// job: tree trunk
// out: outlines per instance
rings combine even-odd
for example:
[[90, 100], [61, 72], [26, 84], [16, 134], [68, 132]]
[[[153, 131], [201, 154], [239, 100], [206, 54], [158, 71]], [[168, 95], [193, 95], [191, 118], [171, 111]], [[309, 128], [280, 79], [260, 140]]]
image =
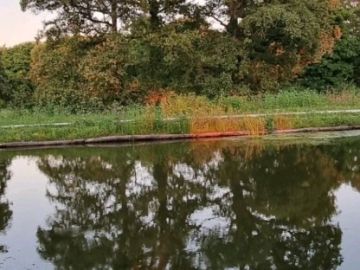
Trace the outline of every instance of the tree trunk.
[[118, 21], [117, 6], [117, 2], [116, 0], [112, 0], [111, 3], [111, 30], [113, 33], [117, 33], [118, 31]]
[[232, 36], [234, 37], [238, 37], [238, 23], [237, 18], [233, 17], [231, 17], [227, 26], [226, 27], [227, 32]]
[[160, 8], [160, 6], [157, 0], [149, 0], [149, 5], [150, 21], [151, 27], [152, 29], [156, 29], [160, 26], [161, 22], [161, 20], [159, 16]]

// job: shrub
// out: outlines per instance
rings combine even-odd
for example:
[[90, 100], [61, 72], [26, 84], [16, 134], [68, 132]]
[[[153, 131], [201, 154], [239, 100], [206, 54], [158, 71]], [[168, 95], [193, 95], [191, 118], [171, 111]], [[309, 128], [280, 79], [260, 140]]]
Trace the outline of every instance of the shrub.
[[31, 75], [31, 79], [36, 86], [35, 99], [37, 104], [41, 106], [52, 107], [67, 107], [71, 110], [75, 110], [83, 104], [87, 107], [86, 103], [92, 98], [82, 87], [85, 80], [80, 71], [81, 62], [87, 53], [96, 45], [98, 41], [80, 37], [72, 37], [57, 41], [56, 43], [48, 42], [44, 44], [40, 44], [35, 47], [32, 54]]
[[9, 90], [8, 80], [5, 73], [4, 69], [3, 69], [1, 61], [0, 62], [0, 106], [1, 108], [4, 104], [6, 99], [6, 96]]
[[112, 35], [100, 39], [77, 37], [69, 37], [53, 42], [49, 42], [38, 45], [34, 48], [32, 55], [32, 63], [31, 76], [32, 80], [37, 87], [35, 98], [38, 105], [49, 108], [56, 107], [66, 108], [71, 111], [83, 110], [95, 106], [96, 110], [101, 107], [114, 103], [125, 105], [134, 102], [140, 101], [143, 95], [140, 90], [141, 89], [137, 80], [127, 69], [130, 65], [128, 61], [129, 57], [129, 41], [120, 35]]
[[112, 35], [107, 37], [105, 41], [93, 48], [84, 58], [81, 64], [80, 71], [84, 81], [82, 87], [89, 96], [100, 99], [106, 104], [116, 101], [124, 105], [142, 100], [143, 94], [138, 85], [138, 82], [133, 78], [128, 70], [130, 66], [131, 57], [129, 57], [129, 50], [130, 42], [120, 35]]
[[32, 105], [32, 98], [35, 87], [34, 86], [30, 79], [30, 74], [31, 52], [34, 46], [34, 43], [25, 43], [9, 48], [3, 49], [1, 55], [1, 59], [6, 77], [7, 77], [9, 86], [6, 91], [3, 91], [3, 98], [5, 102], [9, 105], [19, 107], [28, 107]]
[[217, 32], [210, 32], [200, 39], [200, 43], [197, 49], [199, 55], [198, 57], [201, 68], [202, 69], [197, 71], [196, 79], [199, 89], [199, 93], [212, 98], [224, 95], [238, 94], [242, 93], [244, 83], [239, 76], [239, 68], [241, 68], [241, 60], [244, 56], [243, 46], [239, 41], [229, 36], [221, 34]]
[[359, 37], [348, 35], [350, 36], [343, 37], [337, 44], [333, 53], [324, 57], [320, 63], [309, 66], [305, 71], [303, 76], [299, 79], [304, 86], [311, 88], [321, 90], [340, 88], [344, 85], [354, 82], [360, 85], [360, 39]]
[[273, 90], [278, 90], [283, 84], [291, 81], [295, 78], [310, 64], [318, 61], [327, 53], [332, 51], [336, 42], [341, 36], [342, 32], [335, 22], [333, 14], [336, 7], [329, 6], [329, 1], [313, 1], [269, 1], [276, 3], [260, 5], [254, 11], [244, 18], [240, 25], [246, 48], [247, 56], [245, 60], [245, 67], [242, 71], [244, 82], [255, 91], [267, 92]]
[[139, 61], [136, 67], [139, 80], [144, 87], [149, 90], [158, 89], [173, 89], [179, 93], [186, 93], [193, 92], [207, 96], [212, 98], [218, 96], [232, 93], [237, 89], [240, 82], [237, 78], [238, 70], [238, 61], [242, 53], [240, 42], [228, 36], [218, 32], [209, 30], [204, 31], [196, 30], [176, 31], [169, 26], [160, 32], [152, 34], [144, 38], [137, 48], [143, 54], [137, 53]]

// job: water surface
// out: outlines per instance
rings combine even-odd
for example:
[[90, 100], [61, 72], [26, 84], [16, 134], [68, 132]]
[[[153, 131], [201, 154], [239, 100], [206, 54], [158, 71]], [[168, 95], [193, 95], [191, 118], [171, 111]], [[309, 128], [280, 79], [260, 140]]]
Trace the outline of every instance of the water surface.
[[359, 269], [360, 259], [358, 253], [360, 245], [360, 137], [334, 138], [330, 137], [326, 140], [317, 138], [312, 140], [245, 140], [235, 139], [119, 146], [12, 151], [0, 151], [0, 269], [286, 269]]

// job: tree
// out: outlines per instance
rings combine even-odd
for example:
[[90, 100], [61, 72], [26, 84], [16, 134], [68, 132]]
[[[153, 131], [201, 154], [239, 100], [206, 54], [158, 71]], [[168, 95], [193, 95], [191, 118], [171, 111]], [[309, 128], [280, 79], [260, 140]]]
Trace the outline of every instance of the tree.
[[278, 88], [281, 83], [289, 81], [300, 74], [306, 66], [321, 59], [323, 55], [333, 50], [335, 43], [341, 36], [341, 32], [334, 19], [336, 12], [341, 6], [341, 1], [316, 0], [312, 1], [302, 0], [284, 0], [280, 1], [272, 0], [265, 1], [245, 0], [215, 0], [208, 2], [207, 15], [222, 25], [229, 34], [243, 42], [247, 56], [243, 58], [239, 64], [241, 68], [240, 73], [243, 81], [253, 89], [265, 91]]
[[[324, 19], [321, 9], [325, 8], [328, 10], [333, 10], [338, 8], [342, 5], [342, 0], [335, 0], [331, 1], [327, 0], [316, 0], [312, 1], [300, 0], [283, 0], [279, 1], [275, 0], [267, 0], [263, 1], [253, 0], [208, 0], [203, 14], [214, 20], [219, 24], [224, 27], [227, 32], [234, 36], [240, 37], [244, 34], [243, 29], [243, 20], [250, 16], [259, 15], [257, 12], [262, 9], [271, 9], [275, 8], [274, 11], [276, 14], [276, 8], [282, 7], [284, 8], [288, 8], [288, 12], [292, 12], [296, 13], [303, 10], [304, 8], [306, 13], [308, 9], [319, 17], [319, 20]], [[262, 17], [257, 17], [258, 21], [265, 20], [268, 18]], [[307, 14], [303, 14], [304, 16], [306, 19]], [[283, 25], [279, 24], [280, 28]]]
[[239, 26], [242, 19], [248, 15], [252, 9], [264, 5], [264, 1], [248, 0], [209, 0], [206, 5], [205, 12], [206, 16], [213, 20], [217, 23], [221, 25], [225, 30], [233, 36], [240, 37], [240, 30]]
[[177, 16], [187, 17], [190, 18], [195, 19], [197, 15], [198, 9], [196, 9], [197, 5], [192, 4], [185, 0], [146, 0], [141, 4], [142, 10], [144, 17], [148, 18], [150, 25], [151, 29], [153, 30], [158, 28], [169, 22], [175, 21]]
[[127, 27], [139, 18], [144, 17], [148, 18], [153, 29], [158, 27], [166, 21], [174, 19], [175, 15], [182, 14], [189, 14], [191, 5], [184, 0], [148, 0], [144, 1], [140, 0], [80, 0], [76, 1], [60, 0], [52, 0], [48, 1], [40, 0], [21, 0], [20, 3], [23, 11], [30, 9], [34, 11], [47, 11], [56, 12], [57, 15], [55, 19], [47, 21], [44, 26], [49, 27], [47, 34], [58, 36], [64, 34], [76, 34], [80, 33], [87, 34], [102, 34], [111, 32], [115, 33]]
[[340, 40], [335, 45], [334, 50], [329, 52], [319, 61], [312, 64], [306, 68], [299, 80], [304, 86], [322, 91], [332, 89], [338, 89], [350, 84], [360, 85], [360, 34], [359, 30], [360, 22], [360, 6], [353, 6], [349, 5], [341, 10], [338, 15], [341, 25], [342, 35]]
[[56, 34], [65, 33], [81, 33], [90, 34], [99, 33], [116, 32], [120, 29], [122, 25], [126, 24], [131, 17], [139, 13], [139, 5], [136, 1], [130, 0], [92, 0], [88, 1], [82, 0], [75, 1], [61, 0], [52, 0], [48, 1], [40, 0], [21, 0], [20, 3], [23, 10], [30, 9], [36, 11], [46, 11], [57, 12], [57, 17], [53, 20], [46, 22], [45, 26], [53, 26], [50, 31]]
[[360, 84], [360, 60], [360, 37], [349, 35], [342, 38], [337, 44], [332, 54], [329, 54], [324, 57], [320, 63], [316, 63], [306, 68], [304, 73], [299, 80], [304, 86], [321, 91], [340, 88], [346, 85], [353, 83]]

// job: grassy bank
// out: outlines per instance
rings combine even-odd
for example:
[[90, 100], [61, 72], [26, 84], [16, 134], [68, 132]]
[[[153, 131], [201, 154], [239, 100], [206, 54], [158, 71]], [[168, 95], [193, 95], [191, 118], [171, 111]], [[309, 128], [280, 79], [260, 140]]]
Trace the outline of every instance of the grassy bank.
[[[87, 138], [114, 135], [160, 134], [164, 133], [175, 134], [196, 134], [208, 132], [246, 131], [256, 135], [277, 130], [296, 128], [335, 126], [344, 125], [360, 125], [360, 113], [322, 113], [329, 110], [360, 109], [360, 94], [354, 91], [346, 91], [339, 94], [320, 94], [309, 91], [298, 92], [294, 91], [288, 91], [273, 95], [269, 94], [262, 96], [221, 98], [211, 101], [203, 97], [191, 96], [164, 96], [152, 104], [145, 106], [131, 106], [123, 108], [113, 108], [101, 113], [73, 114], [67, 114], [60, 110], [49, 112], [39, 110], [27, 111], [4, 110], [0, 111], [0, 142], [52, 140]], [[306, 114], [281, 114], [281, 112], [306, 112]], [[246, 115], [250, 113], [265, 113], [258, 116]], [[54, 126], [53, 123], [63, 123], [59, 126]]]

